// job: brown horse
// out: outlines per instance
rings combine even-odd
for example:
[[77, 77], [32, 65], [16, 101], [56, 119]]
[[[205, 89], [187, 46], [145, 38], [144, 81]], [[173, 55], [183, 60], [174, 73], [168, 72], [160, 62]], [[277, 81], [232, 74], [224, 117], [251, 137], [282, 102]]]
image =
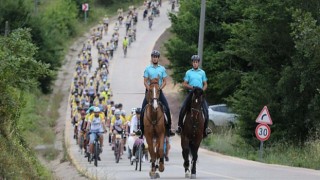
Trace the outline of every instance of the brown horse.
[[182, 154], [184, 159], [185, 177], [188, 178], [190, 177], [190, 172], [189, 167], [190, 163], [189, 158], [189, 154], [191, 155], [192, 159], [191, 164], [192, 162], [191, 173], [191, 179], [195, 179], [196, 177], [196, 164], [198, 156], [198, 150], [203, 137], [204, 121], [204, 117], [202, 112], [203, 90], [200, 88], [195, 88], [192, 92], [191, 102], [187, 102], [187, 111], [183, 127], [181, 134], [181, 140]]
[[164, 109], [159, 100], [160, 91], [158, 82], [160, 78], [150, 79], [150, 87], [146, 94], [146, 99], [148, 103], [145, 108], [143, 121], [144, 123], [144, 133], [146, 140], [148, 144], [148, 148], [151, 158], [150, 160], [152, 164], [150, 173], [149, 174], [152, 179], [160, 177], [156, 171], [157, 169], [161, 172], [165, 171], [164, 170], [164, 148], [165, 128]]

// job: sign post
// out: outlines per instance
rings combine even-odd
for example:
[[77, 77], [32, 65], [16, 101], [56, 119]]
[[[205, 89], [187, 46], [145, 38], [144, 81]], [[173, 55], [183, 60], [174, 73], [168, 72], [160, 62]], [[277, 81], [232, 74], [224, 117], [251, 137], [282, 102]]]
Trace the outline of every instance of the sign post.
[[82, 3], [82, 11], [84, 11], [84, 20], [86, 24], [87, 21], [87, 12], [89, 9], [89, 4], [88, 3], [84, 3], [83, 5]]
[[271, 132], [271, 131], [270, 127], [266, 124], [261, 124], [257, 125], [255, 132], [256, 136], [260, 141], [260, 143], [259, 156], [260, 160], [262, 160], [263, 150], [263, 142], [269, 139]]
[[255, 131], [256, 136], [259, 141], [260, 139], [259, 157], [260, 161], [262, 161], [263, 151], [263, 142], [269, 139], [271, 132], [271, 130], [268, 124], [271, 125], [273, 124], [271, 117], [268, 110], [267, 106], [264, 106], [264, 107], [258, 116], [256, 120], [257, 123], [259, 123], [256, 128]]

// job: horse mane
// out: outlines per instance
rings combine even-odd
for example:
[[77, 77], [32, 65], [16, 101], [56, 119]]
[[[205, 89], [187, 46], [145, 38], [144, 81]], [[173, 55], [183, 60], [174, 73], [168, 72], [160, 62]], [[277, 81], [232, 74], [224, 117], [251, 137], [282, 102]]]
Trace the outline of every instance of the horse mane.
[[158, 84], [159, 80], [159, 78], [152, 78], [154, 79], [150, 79], [150, 85], [153, 84]]
[[201, 97], [199, 96], [203, 95], [203, 91], [202, 88], [196, 87], [192, 90], [191, 94], [192, 92], [192, 95], [190, 99], [189, 98], [186, 104], [186, 109], [189, 113], [191, 111], [191, 107], [192, 99], [193, 96], [197, 97]]

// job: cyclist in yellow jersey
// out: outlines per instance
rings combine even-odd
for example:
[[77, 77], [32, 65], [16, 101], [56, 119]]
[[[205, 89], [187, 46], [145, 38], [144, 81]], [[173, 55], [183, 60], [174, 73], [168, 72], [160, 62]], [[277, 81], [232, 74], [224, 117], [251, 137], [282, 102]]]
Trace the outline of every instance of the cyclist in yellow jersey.
[[129, 41], [125, 35], [123, 42], [123, 49], [125, 57], [127, 53], [127, 48], [129, 44]]
[[129, 41], [125, 35], [123, 42], [123, 48], [127, 47], [129, 43]]

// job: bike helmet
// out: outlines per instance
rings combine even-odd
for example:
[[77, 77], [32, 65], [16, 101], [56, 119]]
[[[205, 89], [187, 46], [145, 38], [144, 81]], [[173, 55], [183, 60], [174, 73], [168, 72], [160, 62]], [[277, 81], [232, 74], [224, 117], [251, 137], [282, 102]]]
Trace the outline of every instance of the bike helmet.
[[196, 60], [199, 61], [200, 61], [200, 56], [198, 55], [193, 55], [191, 58], [192, 62]]
[[153, 50], [151, 54], [151, 56], [155, 56], [160, 57], [160, 52], [156, 50]]
[[141, 108], [136, 108], [136, 114], [141, 114]]
[[121, 115], [121, 112], [118, 108], [116, 111], [115, 109], [114, 115]]
[[100, 108], [98, 107], [94, 107], [94, 110], [93, 110], [96, 114], [96, 112], [100, 112]]
[[136, 108], [132, 108], [131, 110], [131, 114], [135, 114], [136, 112]]
[[126, 114], [125, 110], [121, 110], [121, 115], [126, 116]]

